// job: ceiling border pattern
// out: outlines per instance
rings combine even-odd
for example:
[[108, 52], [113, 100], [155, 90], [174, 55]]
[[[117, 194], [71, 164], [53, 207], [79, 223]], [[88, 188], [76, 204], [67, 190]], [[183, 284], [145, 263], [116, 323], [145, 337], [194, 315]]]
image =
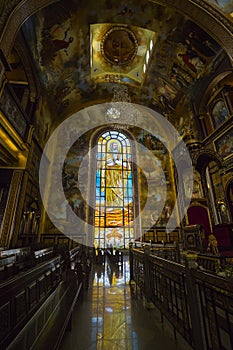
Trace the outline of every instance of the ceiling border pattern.
[[194, 0], [190, 1], [198, 5], [199, 7], [200, 5], [202, 9], [204, 9], [209, 13], [216, 19], [227, 27], [232, 34], [233, 32], [233, 25], [232, 21], [223, 15], [218, 11], [215, 9], [209, 4], [205, 1], [201, 0]]
[[19, 0], [11, 0], [7, 1], [1, 1], [0, 4], [0, 33], [2, 33], [4, 29], [4, 27], [6, 23], [6, 19], [10, 16], [11, 12], [12, 12], [19, 2]]
[[0, 39], [0, 48], [7, 59], [11, 51], [16, 35], [24, 21], [31, 16], [41, 9], [48, 6], [53, 3], [60, 1], [58, 0], [25, 0], [21, 1], [17, 0], [11, 1], [11, 6], [5, 7], [5, 12], [1, 14], [2, 20], [0, 24], [0, 32], [2, 33]]
[[[183, 15], [185, 15], [199, 25], [203, 29], [207, 31], [225, 50], [229, 56], [233, 63], [233, 46], [232, 44], [233, 22], [225, 16], [219, 11], [215, 9], [205, 1], [201, 0], [147, 0], [153, 3], [173, 8]], [[1, 14], [2, 20], [0, 23], [0, 30], [2, 34], [0, 38], [0, 48], [6, 58], [10, 54], [15, 37], [20, 27], [26, 19], [42, 8], [59, 1], [60, 0], [24, 0], [22, 1], [12, 0], [8, 6], [3, 6], [1, 9]]]

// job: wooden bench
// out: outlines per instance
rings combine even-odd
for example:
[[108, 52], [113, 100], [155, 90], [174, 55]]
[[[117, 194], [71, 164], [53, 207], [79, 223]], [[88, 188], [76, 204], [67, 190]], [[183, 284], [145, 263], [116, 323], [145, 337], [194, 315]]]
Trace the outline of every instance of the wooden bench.
[[[45, 349], [54, 350], [58, 350], [65, 332], [66, 330], [71, 330], [72, 322], [72, 314], [75, 306], [81, 294], [83, 288], [82, 283], [77, 284], [77, 279], [74, 271], [70, 271], [65, 281], [61, 281], [55, 290], [46, 300], [37, 312], [33, 316], [18, 336], [14, 340], [8, 350], [28, 349], [39, 350]], [[38, 330], [38, 322], [43, 321]], [[25, 344], [22, 349], [21, 344]], [[30, 336], [32, 333], [34, 337]]]
[[[82, 298], [83, 290], [87, 287], [86, 278], [90, 276], [86, 272], [85, 255], [80, 255], [79, 249], [74, 249], [65, 253], [65, 255], [70, 258], [65, 260], [64, 256], [58, 256], [36, 265], [27, 271], [23, 272], [11, 279], [8, 283], [0, 284], [0, 349], [16, 350], [20, 349], [24, 350], [31, 349], [36, 350], [47, 349], [52, 350], [58, 349], [65, 331], [71, 328], [73, 310], [77, 301]], [[7, 320], [12, 320], [13, 323], [8, 325]]]
[[[38, 309], [45, 301], [62, 280], [62, 269], [60, 256], [52, 259], [47, 262], [37, 265], [32, 268], [22, 271], [16, 275], [11, 276], [11, 278], [5, 280], [0, 283], [0, 349], [6, 349], [11, 344]], [[23, 345], [18, 344], [17, 349], [25, 349], [27, 348]]]

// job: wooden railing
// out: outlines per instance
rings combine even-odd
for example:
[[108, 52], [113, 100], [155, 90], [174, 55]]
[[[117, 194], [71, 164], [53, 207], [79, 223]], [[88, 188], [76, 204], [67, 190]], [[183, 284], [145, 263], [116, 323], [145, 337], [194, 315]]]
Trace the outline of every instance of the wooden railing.
[[156, 243], [138, 242], [134, 242], [134, 247], [140, 250], [144, 251], [145, 247], [146, 248], [150, 249], [150, 253], [156, 256], [173, 261], [178, 262], [180, 262], [180, 254], [179, 245], [176, 243]]
[[178, 228], [171, 232], [172, 233], [167, 233], [164, 226], [157, 226], [155, 227], [148, 228], [144, 227], [142, 228], [143, 232], [142, 236], [142, 240], [143, 242], [152, 243], [170, 242], [170, 243], [174, 242], [178, 243], [179, 241], [180, 233]]
[[233, 347], [233, 280], [224, 278], [205, 272], [194, 269], [189, 269], [188, 264], [186, 266], [151, 255], [149, 250], [142, 251], [130, 248], [130, 279], [135, 282], [140, 289], [148, 303], [152, 302], [161, 311], [162, 319], [164, 315], [169, 320], [173, 327], [175, 332], [179, 332], [186, 340], [189, 345], [195, 349], [199, 350], [210, 349], [222, 349], [231, 350]]
[[217, 255], [208, 254], [198, 253], [197, 256], [197, 265], [201, 270], [205, 270], [208, 272], [216, 273], [219, 268], [220, 270], [221, 264], [221, 257]]

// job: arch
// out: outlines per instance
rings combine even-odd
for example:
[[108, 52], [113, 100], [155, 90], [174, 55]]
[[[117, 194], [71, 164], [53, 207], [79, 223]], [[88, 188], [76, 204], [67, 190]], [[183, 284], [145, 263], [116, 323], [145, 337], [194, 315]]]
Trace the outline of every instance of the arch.
[[212, 80], [207, 88], [206, 88], [204, 93], [200, 95], [199, 100], [197, 104], [199, 105], [197, 113], [199, 116], [204, 115], [209, 112], [208, 111], [208, 107], [212, 102], [216, 95], [216, 91], [213, 95], [214, 88], [215, 90], [217, 85], [218, 86], [219, 86], [217, 93], [218, 93], [224, 89], [225, 84], [228, 85], [233, 76], [232, 70], [231, 69], [227, 69], [227, 70], [219, 74]]
[[2, 17], [0, 26], [0, 30], [2, 34], [0, 38], [0, 48], [2, 51], [4, 56], [6, 57], [10, 54], [16, 35], [19, 30], [21, 26], [25, 21], [28, 18], [44, 7], [48, 6], [53, 3], [58, 2], [58, 0], [28, 0], [20, 1], [15, 0], [15, 1], [7, 6], [6, 7], [1, 15]]
[[[220, 12], [205, 1], [201, 0], [197, 0], [191, 1], [183, 0], [176, 2], [169, 0], [153, 1], [154, 3], [173, 8], [183, 15], [185, 15], [196, 23], [217, 41], [220, 46], [224, 48], [232, 62], [233, 60], [233, 52], [232, 39], [233, 25], [230, 19], [229, 19]], [[58, 0], [29, 0], [19, 1], [15, 0], [15, 1], [3, 9], [2, 18], [0, 25], [0, 29], [2, 33], [0, 40], [0, 47], [5, 57], [8, 57], [17, 32], [26, 19], [42, 8], [48, 6], [53, 3], [58, 2]]]
[[203, 173], [207, 165], [212, 161], [216, 162], [220, 169], [225, 167], [225, 163], [219, 155], [214, 151], [210, 149], [202, 149], [194, 154], [193, 159], [193, 164], [196, 170], [201, 174]]
[[227, 182], [225, 187], [226, 199], [229, 210], [231, 215], [231, 219], [233, 220], [233, 178], [230, 178]]
[[218, 174], [218, 182], [221, 187], [223, 193], [223, 185], [221, 177], [222, 173], [225, 168], [225, 164], [221, 157], [214, 151], [210, 149], [202, 149], [194, 155], [194, 159], [193, 160], [195, 168], [201, 175], [204, 196], [207, 200], [207, 204], [211, 213], [211, 219], [213, 224], [218, 224], [220, 220], [220, 215], [218, 209], [218, 204], [217, 204], [220, 199], [218, 194], [215, 189], [213, 182], [213, 175], [211, 175], [212, 170], [209, 168], [211, 164], [217, 166], [217, 173], [214, 175]]

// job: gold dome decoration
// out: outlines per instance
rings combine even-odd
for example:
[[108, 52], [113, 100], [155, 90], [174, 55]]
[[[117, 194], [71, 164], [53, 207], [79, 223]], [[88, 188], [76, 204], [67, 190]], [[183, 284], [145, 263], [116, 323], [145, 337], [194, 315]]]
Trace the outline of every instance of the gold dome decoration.
[[138, 42], [136, 36], [132, 30], [126, 27], [122, 26], [114, 26], [107, 31], [104, 35], [101, 41], [101, 52], [106, 61], [112, 65], [120, 65], [118, 66], [126, 65], [131, 62], [132, 62], [135, 57], [137, 53], [138, 47]]

